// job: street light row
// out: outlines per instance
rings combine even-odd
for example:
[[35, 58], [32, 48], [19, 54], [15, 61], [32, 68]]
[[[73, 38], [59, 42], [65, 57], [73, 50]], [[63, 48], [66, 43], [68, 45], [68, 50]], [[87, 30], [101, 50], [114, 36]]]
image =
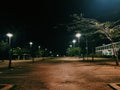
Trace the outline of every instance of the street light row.
[[[13, 36], [13, 34], [11, 33], [7, 33], [6, 35], [9, 39], [9, 49], [11, 49], [11, 39]], [[30, 48], [32, 48], [33, 42], [29, 42]], [[38, 46], [39, 52], [41, 47], [42, 46]], [[45, 48], [45, 51], [47, 51], [47, 48]], [[50, 51], [50, 54], [52, 54], [52, 51]]]
[[[79, 40], [81, 36], [81, 35], [82, 34], [78, 33], [75, 35], [78, 39], [78, 44], [80, 40]], [[75, 46], [76, 41], [77, 43], [76, 39], [73, 39], [72, 44], [73, 42], [74, 48]]]
[[[82, 36], [85, 36], [85, 42], [86, 46], [85, 44], [86, 54], [86, 58], [88, 54], [88, 43], [87, 39], [85, 35]], [[78, 38], [78, 45], [80, 42], [80, 40], [81, 34], [79, 32], [74, 35]], [[77, 40], [75, 39], [72, 40], [73, 46], [74, 48], [75, 46], [75, 42], [76, 44]], [[71, 47], [72, 47], [72, 45], [68, 45]]]
[[[11, 33], [7, 33], [6, 35], [9, 39], [9, 46], [11, 46], [11, 39], [13, 36], [13, 34]], [[31, 48], [33, 44], [33, 42], [29, 42], [30, 46]], [[40, 49], [40, 46], [37, 47]]]

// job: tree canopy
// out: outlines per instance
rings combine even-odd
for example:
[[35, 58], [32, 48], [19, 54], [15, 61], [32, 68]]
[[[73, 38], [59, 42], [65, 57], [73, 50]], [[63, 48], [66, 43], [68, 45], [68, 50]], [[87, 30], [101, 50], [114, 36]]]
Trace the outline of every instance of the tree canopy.
[[109, 21], [103, 22], [99, 22], [99, 21], [95, 19], [87, 18], [83, 17], [80, 13], [80, 15], [76, 14], [73, 14], [71, 19], [72, 19], [72, 23], [71, 21], [67, 26], [67, 30], [70, 31], [75, 30], [73, 31], [78, 31], [83, 34], [89, 36], [93, 36], [94, 34], [98, 34], [98, 33], [107, 37], [108, 40], [109, 38], [110, 42], [113, 38], [120, 37], [120, 26], [119, 24], [120, 20], [113, 22]]

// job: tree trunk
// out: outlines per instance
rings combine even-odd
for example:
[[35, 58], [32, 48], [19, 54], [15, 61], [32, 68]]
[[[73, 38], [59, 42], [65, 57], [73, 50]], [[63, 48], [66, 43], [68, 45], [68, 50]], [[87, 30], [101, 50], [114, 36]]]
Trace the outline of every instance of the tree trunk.
[[94, 53], [93, 44], [92, 47], [92, 61], [94, 61]]
[[32, 61], [34, 64], [35, 60], [34, 62], [34, 57], [32, 57]]
[[25, 55], [23, 55], [23, 60], [25, 60]]
[[18, 54], [18, 60], [20, 60], [20, 56]]
[[83, 53], [83, 62], [85, 59], [85, 55]]
[[116, 65], [119, 66], [119, 62], [117, 53], [115, 48], [115, 44], [114, 46], [113, 42], [111, 42], [113, 50], [114, 56], [115, 57]]
[[92, 54], [92, 61], [94, 61], [94, 54]]

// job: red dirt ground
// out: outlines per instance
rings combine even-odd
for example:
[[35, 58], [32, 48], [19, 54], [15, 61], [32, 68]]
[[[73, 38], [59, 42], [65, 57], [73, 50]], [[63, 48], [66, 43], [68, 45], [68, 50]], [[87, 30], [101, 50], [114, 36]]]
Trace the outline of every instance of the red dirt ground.
[[[6, 70], [5, 73], [3, 70], [3, 73], [0, 73], [0, 82], [3, 83], [8, 83], [17, 85], [11, 90], [113, 90], [107, 85], [110, 83], [119, 83], [120, 81], [120, 67], [111, 65], [98, 65], [97, 63], [89, 62], [77, 62], [79, 61], [73, 62], [55, 62], [53, 63], [49, 61], [50, 62], [43, 62], [33, 63], [35, 64], [29, 63], [26, 67], [26, 64], [21, 66], [14, 69], [14, 68], [10, 71]], [[22, 71], [20, 72], [18, 74], [18, 71]], [[24, 71], [26, 72], [21, 72]]]

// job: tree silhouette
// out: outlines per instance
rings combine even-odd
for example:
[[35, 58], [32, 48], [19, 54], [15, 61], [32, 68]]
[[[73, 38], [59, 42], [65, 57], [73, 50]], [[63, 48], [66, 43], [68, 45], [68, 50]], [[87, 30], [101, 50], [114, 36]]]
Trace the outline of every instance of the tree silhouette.
[[3, 62], [5, 58], [9, 48], [8, 42], [7, 42], [3, 40], [1, 41], [0, 42], [0, 51], [2, 60]]

